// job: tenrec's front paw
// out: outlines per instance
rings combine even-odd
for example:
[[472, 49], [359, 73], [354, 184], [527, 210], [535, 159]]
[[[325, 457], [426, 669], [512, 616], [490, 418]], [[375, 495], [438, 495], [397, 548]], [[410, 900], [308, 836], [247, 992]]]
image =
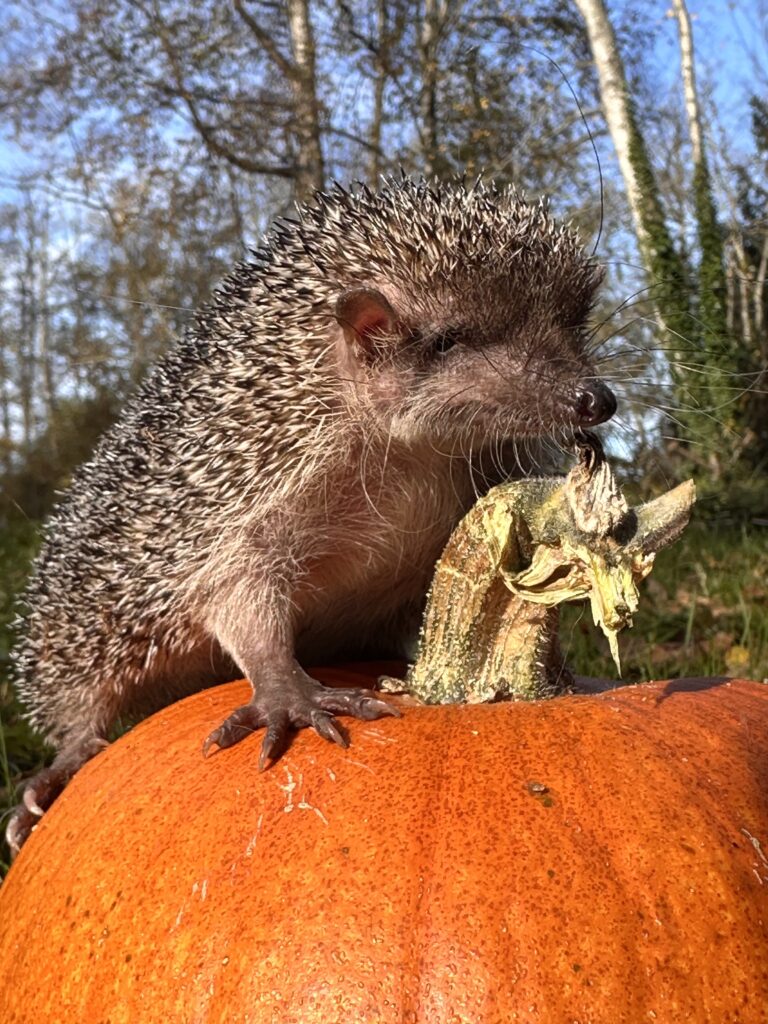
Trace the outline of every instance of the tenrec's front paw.
[[273, 685], [265, 692], [256, 693], [250, 703], [237, 709], [215, 730], [208, 736], [203, 745], [203, 754], [207, 755], [214, 745], [221, 749], [234, 745], [257, 729], [265, 727], [259, 759], [259, 771], [281, 756], [294, 730], [310, 727], [325, 739], [344, 747], [348, 746], [347, 734], [336, 719], [335, 715], [348, 715], [365, 720], [372, 720], [387, 716], [399, 717], [400, 711], [381, 699], [372, 691], [363, 689], [327, 687], [308, 677], [298, 679], [291, 677], [283, 686]]

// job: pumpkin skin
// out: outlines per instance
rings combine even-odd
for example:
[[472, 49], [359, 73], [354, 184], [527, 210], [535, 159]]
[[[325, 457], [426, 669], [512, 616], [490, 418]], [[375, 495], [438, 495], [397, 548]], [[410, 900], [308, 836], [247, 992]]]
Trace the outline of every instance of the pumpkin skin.
[[[396, 1024], [506, 1024], [511, 1021], [591, 1024], [764, 1021], [768, 1012], [768, 687], [755, 683], [702, 680], [630, 687], [598, 696], [564, 697], [540, 703], [404, 708], [404, 718], [365, 722], [345, 720], [353, 745], [345, 751], [304, 730], [281, 761], [264, 773], [256, 772], [260, 735], [203, 760], [201, 739], [249, 695], [246, 683], [227, 684], [189, 698], [146, 720], [82, 769], [27, 842], [0, 892], [0, 1016], [6, 1024], [203, 1024]], [[337, 670], [332, 678], [344, 685], [370, 683], [370, 676]]]

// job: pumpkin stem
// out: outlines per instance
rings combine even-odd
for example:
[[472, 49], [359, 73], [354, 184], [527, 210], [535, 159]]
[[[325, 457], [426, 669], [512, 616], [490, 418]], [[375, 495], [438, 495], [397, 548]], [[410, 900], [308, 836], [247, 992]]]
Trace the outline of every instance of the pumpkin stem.
[[406, 681], [408, 692], [425, 703], [471, 703], [551, 697], [571, 691], [574, 679], [564, 662], [558, 639], [560, 603], [589, 599], [594, 620], [608, 639], [617, 670], [621, 675], [617, 633], [631, 622], [638, 605], [638, 584], [651, 570], [657, 551], [677, 538], [689, 520], [696, 494], [692, 480], [638, 508], [631, 508], [623, 497], [596, 435], [584, 433], [576, 439], [578, 461], [567, 476], [509, 482], [495, 488], [477, 502], [454, 531], [437, 565], [425, 612], [418, 660], [411, 668]]

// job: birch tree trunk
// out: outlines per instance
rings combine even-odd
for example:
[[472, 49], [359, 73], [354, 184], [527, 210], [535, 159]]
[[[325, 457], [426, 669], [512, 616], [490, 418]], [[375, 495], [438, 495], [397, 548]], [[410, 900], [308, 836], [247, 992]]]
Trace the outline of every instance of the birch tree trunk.
[[754, 320], [756, 333], [761, 342], [761, 350], [763, 359], [768, 359], [768, 338], [765, 333], [765, 306], [764, 299], [766, 280], [768, 269], [768, 230], [763, 237], [760, 260], [755, 280], [754, 303]]
[[618, 159], [643, 260], [652, 282], [652, 296], [661, 324], [678, 340], [677, 349], [683, 349], [691, 326], [689, 314], [690, 299], [685, 265], [673, 245], [654, 172], [629, 92], [625, 70], [603, 0], [575, 0], [584, 19], [593, 56], [598, 72], [602, 106]]
[[733, 229], [729, 236], [729, 244], [726, 249], [726, 277], [727, 295], [726, 314], [727, 328], [729, 333], [733, 333], [735, 328], [736, 300], [736, 280], [735, 251], [733, 237]]
[[684, 425], [686, 434], [695, 436], [700, 440], [709, 427], [708, 419], [695, 413], [709, 403], [701, 390], [701, 374], [686, 370], [691, 361], [691, 349], [697, 346], [691, 309], [691, 299], [686, 265], [673, 244], [653, 167], [641, 132], [639, 120], [629, 93], [626, 74], [606, 8], [602, 0], [575, 0], [585, 22], [593, 58], [598, 72], [602, 107], [614, 145], [625, 186], [641, 255], [651, 283], [649, 295], [654, 304], [658, 321], [670, 338], [671, 370], [676, 387], [677, 417]]
[[753, 344], [753, 335], [751, 315], [751, 307], [749, 290], [750, 274], [750, 266], [740, 233], [736, 232], [734, 236], [734, 247], [737, 264], [737, 278], [739, 285], [739, 302], [741, 314], [741, 331], [743, 343], [750, 349]]
[[684, 0], [672, 0], [674, 13], [677, 20], [681, 54], [681, 66], [687, 119], [694, 166], [693, 183], [696, 222], [700, 253], [698, 292], [698, 315], [701, 326], [703, 347], [709, 351], [714, 361], [726, 372], [733, 367], [733, 354], [729, 343], [726, 306], [727, 300], [727, 284], [725, 274], [724, 240], [719, 224], [708, 166], [696, 80], [691, 20]]
[[382, 172], [382, 152], [381, 148], [383, 127], [385, 90], [387, 78], [386, 68], [388, 59], [389, 38], [388, 25], [388, 0], [376, 0], [376, 36], [378, 49], [374, 61], [374, 70], [375, 74], [372, 117], [370, 131], [370, 150], [369, 179], [376, 188]]
[[[252, 14], [243, 0], [233, 0], [233, 8], [264, 50], [277, 71], [290, 85], [293, 120], [292, 128], [296, 149], [296, 166], [289, 171], [294, 183], [295, 197], [300, 201], [310, 196], [314, 190], [323, 188], [326, 181], [321, 141], [320, 110], [317, 86], [315, 39], [309, 9], [309, 0], [287, 0], [288, 30], [291, 54], [286, 54], [268, 25], [257, 15]], [[248, 166], [241, 161], [236, 165], [248, 170]], [[260, 173], [255, 164], [250, 164], [256, 173]]]
[[298, 165], [296, 181], [296, 195], [298, 200], [305, 199], [318, 189], [322, 189], [325, 183], [324, 166], [321, 143], [320, 117], [316, 73], [316, 52], [308, 0], [288, 0], [289, 27], [294, 64], [292, 86], [297, 125], [298, 155]]
[[36, 432], [35, 399], [38, 365], [36, 355], [36, 341], [38, 329], [38, 309], [36, 299], [36, 272], [35, 249], [32, 209], [33, 198], [28, 193], [25, 197], [23, 219], [18, 226], [18, 239], [21, 250], [21, 258], [17, 271], [17, 287], [19, 299], [19, 311], [16, 358], [19, 401], [21, 407], [22, 437], [23, 452], [29, 452]]
[[678, 23], [678, 30], [681, 52], [681, 64], [686, 112], [692, 148], [693, 165], [701, 164], [703, 157], [702, 131], [696, 83], [691, 20], [684, 0], [672, 0], [673, 10]]
[[450, 0], [425, 0], [424, 12], [420, 28], [419, 40], [421, 55], [421, 90], [419, 102], [421, 129], [423, 172], [428, 177], [439, 172], [439, 151], [440, 141], [438, 103], [438, 85], [442, 70], [439, 63], [439, 44], [449, 13]]
[[13, 443], [11, 421], [11, 403], [9, 367], [6, 352], [6, 340], [7, 334], [0, 320], [0, 429], [2, 433], [0, 437], [0, 470], [5, 478], [9, 476], [12, 466], [12, 457]]
[[[44, 410], [44, 421], [47, 428], [52, 424], [57, 402], [55, 375], [51, 347], [51, 292], [50, 269], [50, 242], [49, 231], [50, 211], [46, 205], [39, 210], [40, 226], [37, 238], [38, 246], [37, 260], [39, 267], [37, 278], [38, 285], [36, 303], [38, 310], [38, 357], [41, 373], [41, 387]], [[54, 431], [50, 431], [50, 446], [55, 452], [57, 439]]]
[[651, 164], [646, 155], [645, 166], [640, 167], [632, 152], [637, 147], [634, 136], [638, 135], [629, 98], [626, 76], [611, 23], [602, 0], [576, 0], [576, 4], [586, 24], [591, 49], [599, 78], [602, 107], [613, 142], [623, 179], [638, 241], [647, 259], [651, 259], [654, 246], [653, 232], [648, 223], [649, 213], [655, 212], [659, 219], [664, 220], [663, 210], [649, 211], [650, 203], [641, 181]]

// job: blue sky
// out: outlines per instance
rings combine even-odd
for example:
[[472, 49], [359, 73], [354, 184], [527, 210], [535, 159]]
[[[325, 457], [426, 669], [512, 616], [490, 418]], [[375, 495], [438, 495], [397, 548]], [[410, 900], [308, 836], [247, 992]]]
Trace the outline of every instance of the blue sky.
[[[768, 92], [768, 43], [765, 38], [768, 21], [768, 0], [729, 3], [724, 0], [706, 0], [699, 5], [688, 0], [692, 17], [700, 86], [705, 92], [709, 89], [718, 109], [719, 120], [732, 146], [728, 156], [742, 160], [751, 150], [748, 98], [752, 92]], [[648, 55], [649, 74], [659, 86], [658, 97], [660, 104], [671, 95], [680, 98], [680, 64], [676, 23], [664, 1], [647, 3], [639, 13], [637, 0], [608, 0], [612, 11], [630, 25], [634, 17], [655, 17], [658, 37], [652, 54]], [[13, 201], [13, 191], [8, 182], [32, 165], [31, 161], [14, 143], [0, 138], [0, 201]], [[628, 230], [625, 242], [630, 264], [623, 279], [619, 278], [617, 288], [631, 293], [636, 272], [633, 239]], [[603, 170], [615, 176], [616, 165], [609, 140], [603, 139], [599, 146], [604, 155]], [[65, 200], [54, 200], [65, 223], [71, 210]], [[67, 245], [66, 227], [56, 236], [57, 244]], [[620, 275], [618, 266], [614, 265], [612, 274]], [[49, 0], [42, 0], [43, 10], [49, 6]]]
[[[706, 0], [699, 4], [689, 0], [689, 10], [692, 17], [700, 85], [713, 87], [713, 95], [729, 136], [741, 147], [749, 148], [749, 125], [747, 99], [750, 92], [768, 89], [768, 4], [761, 0]], [[679, 54], [675, 24], [669, 5], [660, 0], [642, 9], [641, 17], [656, 13], [656, 23], [660, 29], [659, 40], [651, 58], [656, 72], [669, 90], [679, 90]], [[4, 178], [20, 173], [30, 164], [24, 154], [12, 142], [0, 142], [0, 188]], [[612, 11], [625, 17], [630, 22], [638, 9], [635, 0], [620, 0], [608, 4]], [[756, 81], [753, 62], [763, 69], [763, 82]]]
[[[761, 0], [743, 1], [711, 0], [697, 4], [688, 0], [688, 7], [692, 20], [699, 86], [703, 89], [710, 89], [729, 137], [746, 150], [750, 149], [750, 132], [748, 98], [751, 93], [765, 91], [768, 81], [768, 46], [765, 17], [761, 18], [759, 8]], [[655, 58], [671, 89], [679, 89], [680, 71], [676, 20], [671, 16], [671, 6], [659, 3], [659, 22], [663, 27]], [[753, 62], [763, 69], [763, 82], [756, 81]]]

